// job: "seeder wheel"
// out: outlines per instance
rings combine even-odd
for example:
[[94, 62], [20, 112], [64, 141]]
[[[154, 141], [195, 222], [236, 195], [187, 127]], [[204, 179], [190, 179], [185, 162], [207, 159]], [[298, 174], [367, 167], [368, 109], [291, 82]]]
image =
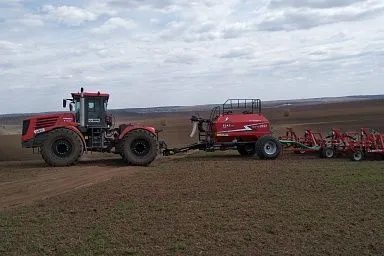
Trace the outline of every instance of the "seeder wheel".
[[335, 157], [335, 150], [331, 147], [328, 147], [324, 148], [321, 152], [323, 158], [331, 158]]
[[273, 160], [275, 159], [281, 154], [282, 150], [282, 146], [281, 144], [278, 140], [271, 136], [264, 136], [259, 139], [256, 144], [256, 151], [258, 156], [262, 159]]
[[359, 150], [355, 151], [353, 154], [352, 152], [351, 159], [353, 161], [362, 161], [364, 158], [364, 152], [362, 150]]
[[256, 145], [253, 143], [249, 143], [251, 144], [239, 145], [238, 144], [237, 149], [240, 155], [243, 156], [254, 156], [256, 153]]

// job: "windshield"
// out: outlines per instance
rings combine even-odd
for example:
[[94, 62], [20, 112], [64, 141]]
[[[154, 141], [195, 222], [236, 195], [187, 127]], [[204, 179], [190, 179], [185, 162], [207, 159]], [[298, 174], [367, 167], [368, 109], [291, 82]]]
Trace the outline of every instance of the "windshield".
[[81, 102], [77, 101], [75, 103], [75, 112], [79, 114], [80, 112], [80, 103]]
[[[97, 107], [98, 107], [98, 110], [100, 107], [104, 107], [104, 111], [107, 111], [108, 102], [106, 100], [101, 104], [104, 104], [100, 106], [100, 101], [96, 100], [97, 101], [92, 101], [88, 102], [88, 111]], [[74, 100], [75, 106], [75, 113], [80, 114], [80, 102], [81, 101], [77, 100], [75, 102]]]

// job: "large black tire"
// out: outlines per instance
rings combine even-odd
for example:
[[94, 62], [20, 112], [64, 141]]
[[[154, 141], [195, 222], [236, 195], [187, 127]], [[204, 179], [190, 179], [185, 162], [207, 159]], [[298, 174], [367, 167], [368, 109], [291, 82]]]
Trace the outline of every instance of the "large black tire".
[[48, 133], [47, 137], [43, 144], [41, 148], [41, 153], [42, 157], [47, 164], [55, 167], [68, 166], [76, 164], [84, 152], [84, 148], [83, 143], [79, 135], [75, 132], [69, 129], [61, 128], [52, 131]]
[[123, 145], [123, 153], [125, 162], [131, 164], [131, 165], [146, 166], [153, 162], [157, 155], [157, 151], [158, 145], [156, 137], [153, 133], [143, 129], [138, 129], [132, 131], [125, 135]]
[[282, 146], [280, 142], [275, 138], [271, 136], [262, 136], [256, 143], [256, 151], [259, 158], [269, 160], [274, 160], [281, 154], [282, 150]]
[[247, 144], [242, 144], [237, 146], [237, 149], [238, 151], [241, 156], [254, 156], [256, 153], [256, 145], [254, 143], [251, 143]]

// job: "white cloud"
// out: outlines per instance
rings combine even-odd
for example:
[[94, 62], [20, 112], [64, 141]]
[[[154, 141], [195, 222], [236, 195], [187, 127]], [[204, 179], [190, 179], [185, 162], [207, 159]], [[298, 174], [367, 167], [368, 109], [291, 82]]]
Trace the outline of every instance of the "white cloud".
[[[340, 0], [335, 2], [327, 1], [318, 1], [311, 4], [308, 2], [301, 1], [297, 2], [285, 2], [279, 1], [278, 4], [289, 7], [276, 9], [272, 8], [270, 12], [264, 14], [261, 22], [256, 27], [261, 30], [272, 31], [286, 30], [307, 29], [327, 24], [352, 21], [374, 17], [376, 15], [384, 13], [384, 2], [375, 0], [356, 1], [349, 2]], [[325, 8], [328, 7], [332, 7], [337, 6], [333, 8]]]
[[[147, 8], [158, 10], [165, 10], [175, 8], [173, 7], [178, 6], [177, 1], [167, 0], [160, 1], [150, 0], [110, 0], [112, 1], [108, 1], [108, 5], [112, 7], [119, 8], [126, 8], [130, 9], [132, 8], [136, 8], [149, 9]], [[182, 2], [184, 1], [180, 1], [178, 2]]]
[[136, 25], [133, 21], [124, 19], [119, 17], [113, 17], [111, 18], [110, 18], [103, 24], [99, 27], [92, 30], [94, 33], [98, 33], [105, 34], [118, 29], [131, 29], [135, 27]]
[[36, 27], [43, 26], [44, 26], [44, 22], [41, 16], [37, 15], [30, 14], [26, 14], [24, 17], [19, 20], [18, 21], [22, 24], [26, 26]]
[[193, 53], [190, 49], [181, 48], [179, 49], [174, 49], [169, 52], [166, 56], [164, 62], [166, 63], [170, 63], [189, 64], [197, 63], [198, 59], [197, 55], [198, 56], [197, 52]]
[[253, 48], [251, 47], [236, 47], [234, 48], [229, 50], [219, 55], [220, 58], [244, 58], [248, 59], [249, 58], [253, 58], [254, 52]]
[[88, 21], [92, 21], [96, 20], [97, 16], [93, 13], [85, 9], [74, 6], [69, 6], [61, 5], [63, 6], [44, 5], [42, 8], [42, 12], [49, 18], [51, 19], [67, 25], [78, 26]]
[[18, 53], [22, 48], [22, 44], [20, 44], [8, 41], [4, 41], [0, 40], [0, 56], [3, 55], [10, 55]]
[[225, 24], [221, 31], [224, 38], [233, 38], [241, 36], [243, 33], [252, 31], [252, 23], [248, 22], [237, 22], [233, 23]]
[[16, 6], [19, 6], [20, 5], [22, 1], [20, 0], [0, 0], [0, 5]]
[[323, 8], [327, 8], [342, 7], [352, 5], [352, 4], [365, 2], [368, 0], [310, 0], [312, 1], [304, 0], [271, 0], [270, 4], [272, 8], [296, 7], [300, 7], [317, 8], [321, 9]]

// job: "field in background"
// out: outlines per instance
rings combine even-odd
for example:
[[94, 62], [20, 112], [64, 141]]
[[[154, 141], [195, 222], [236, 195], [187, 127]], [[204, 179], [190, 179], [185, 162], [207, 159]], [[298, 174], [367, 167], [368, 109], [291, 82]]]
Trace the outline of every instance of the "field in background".
[[[357, 163], [344, 159], [321, 159], [311, 156], [285, 154], [276, 161], [264, 161], [240, 157], [236, 152], [198, 153], [168, 157], [160, 157], [148, 168], [127, 167], [118, 156], [93, 154], [86, 155], [79, 165], [67, 168], [54, 168], [46, 167], [39, 155], [32, 155], [30, 150], [21, 149], [19, 135], [0, 136], [0, 235], [0, 254], [35, 255], [69, 254], [74, 255], [283, 255], [381, 255], [384, 250], [384, 216], [382, 212], [384, 205], [384, 161], [368, 161]], [[332, 127], [350, 130], [368, 127], [384, 132], [384, 101], [366, 101], [349, 103], [337, 103], [299, 107], [266, 108], [263, 112], [271, 121], [277, 135], [284, 133], [286, 127], [295, 127], [301, 136], [306, 128], [320, 129], [325, 135]], [[152, 124], [165, 130], [160, 136], [172, 147], [196, 141], [188, 137], [191, 127], [189, 119], [194, 112], [183, 112], [164, 115], [148, 115], [141, 120], [136, 116], [119, 116], [118, 123], [133, 120], [137, 123]], [[16, 132], [20, 128], [8, 126], [7, 131]], [[207, 112], [200, 112], [200, 116], [209, 116]]]

